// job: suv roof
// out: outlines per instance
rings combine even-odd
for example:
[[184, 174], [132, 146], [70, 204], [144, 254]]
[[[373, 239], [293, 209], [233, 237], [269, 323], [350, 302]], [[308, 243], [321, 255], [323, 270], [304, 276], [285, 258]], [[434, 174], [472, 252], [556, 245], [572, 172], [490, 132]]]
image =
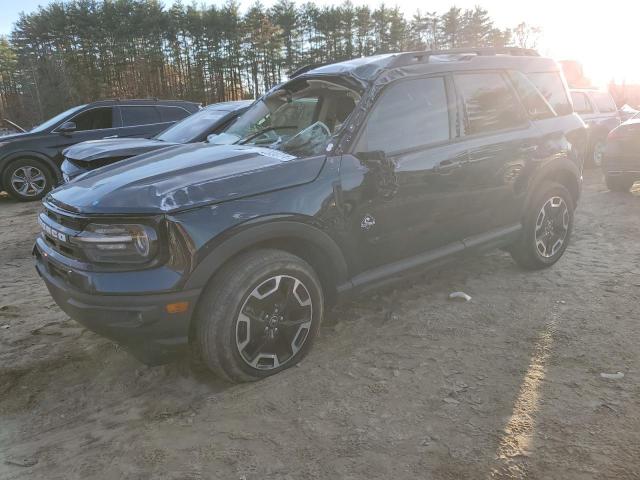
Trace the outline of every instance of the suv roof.
[[116, 99], [105, 99], [87, 103], [92, 106], [99, 105], [124, 104], [129, 105], [159, 105], [180, 106], [184, 107], [187, 106], [197, 109], [201, 107], [201, 103], [183, 100], [164, 100], [155, 98], [145, 99]]
[[405, 67], [417, 71], [432, 72], [449, 71], [453, 66], [456, 70], [475, 69], [510, 68], [525, 72], [556, 71], [561, 69], [553, 59], [542, 57], [534, 50], [509, 47], [507, 48], [479, 48], [421, 51], [384, 54], [368, 57], [364, 57], [332, 64], [319, 66], [315, 68], [303, 67], [292, 74], [292, 78], [320, 75], [345, 76], [355, 77], [361, 81], [370, 82], [376, 79], [382, 71]]

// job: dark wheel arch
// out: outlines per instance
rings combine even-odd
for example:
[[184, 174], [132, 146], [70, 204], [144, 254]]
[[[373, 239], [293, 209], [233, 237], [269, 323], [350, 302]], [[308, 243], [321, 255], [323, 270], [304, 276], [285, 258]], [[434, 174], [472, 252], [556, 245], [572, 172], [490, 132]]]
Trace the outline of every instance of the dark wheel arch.
[[206, 256], [196, 267], [185, 284], [185, 288], [203, 288], [217, 272], [227, 263], [240, 254], [256, 248], [269, 248], [283, 250], [298, 256], [309, 263], [317, 272], [330, 299], [337, 285], [347, 280], [348, 276], [348, 267], [341, 250], [334, 240], [326, 233], [314, 226], [298, 221], [262, 218], [259, 224], [247, 222], [217, 245], [211, 247], [211, 251]]
[[58, 181], [62, 180], [60, 169], [52, 159], [42, 153], [34, 151], [18, 151], [11, 153], [0, 160], [0, 179], [3, 177], [5, 169], [14, 161], [21, 159], [36, 159], [45, 163]]
[[525, 214], [527, 209], [531, 204], [538, 190], [543, 186], [545, 182], [555, 182], [564, 186], [569, 192], [572, 198], [574, 207], [576, 206], [581, 194], [581, 181], [582, 175], [580, 169], [571, 161], [567, 159], [559, 159], [542, 168], [529, 182], [527, 195], [527, 199], [525, 203]]

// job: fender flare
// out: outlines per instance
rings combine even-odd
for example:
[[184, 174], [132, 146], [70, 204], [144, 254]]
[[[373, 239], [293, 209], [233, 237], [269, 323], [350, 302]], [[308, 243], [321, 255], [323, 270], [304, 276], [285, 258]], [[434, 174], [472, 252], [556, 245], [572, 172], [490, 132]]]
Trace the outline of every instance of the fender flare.
[[60, 169], [52, 159], [42, 153], [35, 151], [30, 151], [19, 151], [13, 152], [4, 157], [0, 162], [0, 180], [3, 175], [6, 168], [11, 162], [17, 159], [26, 157], [40, 160], [47, 164], [51, 171], [58, 181], [62, 180]]
[[347, 280], [348, 276], [347, 264], [340, 248], [328, 234], [316, 227], [303, 222], [287, 220], [272, 220], [265, 222], [263, 217], [260, 224], [245, 223], [240, 226], [241, 230], [226, 236], [224, 240], [215, 246], [197, 265], [187, 279], [184, 288], [187, 289], [204, 287], [221, 266], [234, 256], [243, 251], [264, 242], [280, 239], [292, 239], [312, 245], [326, 256], [323, 260], [326, 265], [325, 273], [330, 273], [332, 281], [337, 285]]
[[[563, 180], [570, 178], [575, 180], [575, 185], [566, 185], [570, 192], [574, 197], [574, 202], [577, 202], [581, 193], [582, 173], [576, 164], [566, 157], [562, 157], [551, 161], [538, 170], [534, 176], [530, 180], [524, 208], [528, 208], [538, 188], [544, 181], [551, 180], [564, 184]], [[575, 187], [575, 191], [571, 190]]]

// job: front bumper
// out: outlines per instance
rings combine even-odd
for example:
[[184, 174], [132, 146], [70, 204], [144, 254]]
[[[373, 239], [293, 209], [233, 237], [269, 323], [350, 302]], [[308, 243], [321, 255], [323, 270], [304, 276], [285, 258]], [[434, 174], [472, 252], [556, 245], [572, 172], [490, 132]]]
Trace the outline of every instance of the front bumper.
[[[60, 308], [70, 317], [95, 332], [121, 344], [142, 362], [151, 365], [165, 363], [185, 350], [188, 343], [190, 321], [201, 290], [140, 294], [136, 295], [88, 293], [79, 290], [65, 280], [65, 275], [69, 272], [67, 267], [56, 262], [46, 251], [46, 246], [38, 241], [34, 247], [37, 271], [44, 281], [51, 295]], [[168, 303], [188, 302], [188, 309], [181, 313], [168, 313], [165, 308]]]

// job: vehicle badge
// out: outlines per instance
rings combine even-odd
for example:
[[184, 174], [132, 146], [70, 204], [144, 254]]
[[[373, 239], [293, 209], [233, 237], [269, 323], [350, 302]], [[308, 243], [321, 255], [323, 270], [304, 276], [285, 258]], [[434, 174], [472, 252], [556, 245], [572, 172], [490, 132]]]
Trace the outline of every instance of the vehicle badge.
[[363, 217], [363, 218], [361, 222], [361, 228], [366, 231], [368, 231], [374, 226], [376, 222], [374, 217], [372, 215], [368, 214]]

